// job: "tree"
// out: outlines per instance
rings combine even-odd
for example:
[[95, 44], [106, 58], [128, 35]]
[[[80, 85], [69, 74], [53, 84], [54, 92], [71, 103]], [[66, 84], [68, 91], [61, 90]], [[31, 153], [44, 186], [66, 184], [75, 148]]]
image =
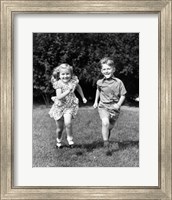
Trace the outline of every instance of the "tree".
[[135, 95], [139, 93], [139, 33], [33, 33], [33, 79], [34, 97], [42, 96], [47, 106], [49, 104], [50, 96], [52, 95], [53, 91], [50, 80], [51, 75], [53, 68], [57, 66], [62, 63], [67, 63], [74, 66], [74, 71], [80, 80], [82, 84], [88, 88], [86, 92], [87, 96], [93, 97], [92, 91], [96, 88], [96, 83], [97, 79], [101, 76], [100, 71], [100, 67], [99, 63], [100, 59], [105, 56], [109, 56], [113, 58], [115, 62], [116, 66], [116, 76], [122, 79], [127, 89], [129, 95]]

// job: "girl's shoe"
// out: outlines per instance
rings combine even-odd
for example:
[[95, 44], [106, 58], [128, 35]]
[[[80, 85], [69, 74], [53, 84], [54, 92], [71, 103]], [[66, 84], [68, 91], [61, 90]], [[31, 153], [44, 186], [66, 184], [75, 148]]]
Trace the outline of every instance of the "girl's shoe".
[[63, 147], [61, 143], [59, 142], [56, 143], [56, 148], [61, 149]]
[[70, 148], [74, 148], [74, 142], [71, 140], [69, 141], [68, 142]]

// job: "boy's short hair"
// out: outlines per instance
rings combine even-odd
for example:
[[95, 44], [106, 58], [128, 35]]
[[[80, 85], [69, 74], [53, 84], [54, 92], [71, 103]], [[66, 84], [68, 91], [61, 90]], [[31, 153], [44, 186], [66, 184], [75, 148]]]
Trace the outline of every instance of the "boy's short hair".
[[100, 60], [101, 68], [103, 64], [106, 64], [110, 66], [111, 67], [115, 68], [114, 62], [112, 58], [108, 57], [105, 57]]

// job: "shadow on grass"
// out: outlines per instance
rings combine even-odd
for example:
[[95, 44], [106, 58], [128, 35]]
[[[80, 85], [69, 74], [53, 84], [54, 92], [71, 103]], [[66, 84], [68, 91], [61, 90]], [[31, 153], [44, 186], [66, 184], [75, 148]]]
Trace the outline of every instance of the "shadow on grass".
[[[77, 144], [76, 143], [75, 148], [84, 149], [86, 149], [87, 152], [91, 152], [95, 150], [93, 149], [102, 148], [103, 148], [103, 141], [96, 141], [94, 142], [93, 142], [89, 144]], [[139, 148], [139, 141], [125, 141], [121, 142], [111, 141], [110, 142], [112, 146], [113, 147], [117, 142], [119, 146], [119, 149], [117, 150], [122, 150], [126, 149], [130, 147], [134, 147]], [[79, 151], [77, 153], [78, 157], [79, 156], [83, 155], [83, 152]]]
[[101, 141], [97, 141], [93, 142], [89, 144], [78, 144], [74, 147], [82, 149], [86, 149], [87, 152], [91, 152], [95, 149], [104, 147], [103, 146], [103, 142]]
[[139, 148], [139, 141], [124, 141], [122, 142], [118, 142], [119, 148], [120, 149], [125, 149], [131, 147], [135, 147]]

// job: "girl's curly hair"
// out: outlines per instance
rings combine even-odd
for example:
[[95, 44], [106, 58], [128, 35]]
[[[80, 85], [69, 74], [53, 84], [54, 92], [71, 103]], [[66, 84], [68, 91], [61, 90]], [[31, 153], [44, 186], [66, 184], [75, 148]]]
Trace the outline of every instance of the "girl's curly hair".
[[54, 84], [59, 78], [59, 74], [61, 69], [66, 69], [70, 71], [72, 76], [73, 76], [73, 67], [66, 63], [64, 63], [60, 65], [55, 68], [54, 68], [51, 79], [51, 83]]

